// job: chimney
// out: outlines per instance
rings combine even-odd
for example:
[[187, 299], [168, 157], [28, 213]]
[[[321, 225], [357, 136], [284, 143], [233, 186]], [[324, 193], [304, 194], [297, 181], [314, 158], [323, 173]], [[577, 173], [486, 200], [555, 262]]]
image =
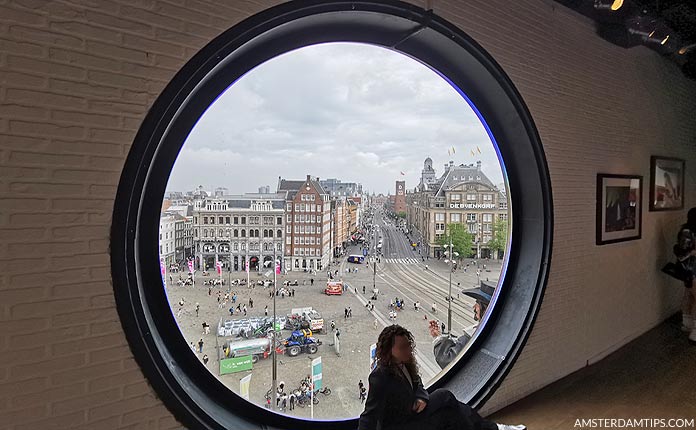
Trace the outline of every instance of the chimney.
[[453, 166], [454, 165], [454, 161], [450, 160], [449, 162], [449, 166]]
[[307, 182], [310, 182], [311, 180], [311, 175], [307, 174], [306, 177]]
[[481, 171], [481, 164], [482, 164], [480, 160], [479, 161], [478, 160], [476, 164], [477, 166], [477, 171]]

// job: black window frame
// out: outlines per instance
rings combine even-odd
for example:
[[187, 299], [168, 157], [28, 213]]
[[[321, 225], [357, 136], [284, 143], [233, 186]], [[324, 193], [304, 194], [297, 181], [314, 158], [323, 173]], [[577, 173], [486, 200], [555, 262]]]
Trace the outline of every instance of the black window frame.
[[163, 198], [168, 178], [187, 134], [210, 103], [235, 80], [254, 67], [275, 56], [311, 44], [339, 41], [366, 43], [387, 47], [418, 59], [446, 77], [470, 99], [494, 137], [509, 183], [512, 235], [508, 243], [502, 281], [480, 328], [459, 360], [446, 367], [444, 374], [427, 388], [447, 387], [476, 409], [492, 395], [514, 363], [531, 330], [543, 297], [550, 263], [553, 223], [550, 179], [543, 148], [531, 115], [512, 82], [490, 55], [459, 28], [432, 13], [414, 5], [396, 1], [299, 1], [283, 3], [247, 18], [211, 41], [178, 72], [154, 103], [143, 122], [130, 149], [119, 183], [114, 209], [111, 238], [111, 257], [114, 292], [120, 319], [134, 357], [160, 397], [177, 419], [189, 428], [204, 429], [265, 428], [354, 429], [358, 418], [314, 421], [278, 414], [247, 401], [232, 393], [202, 366], [182, 337], [162, 289], [145, 287], [161, 283], [157, 245], [159, 206], [147, 203]]

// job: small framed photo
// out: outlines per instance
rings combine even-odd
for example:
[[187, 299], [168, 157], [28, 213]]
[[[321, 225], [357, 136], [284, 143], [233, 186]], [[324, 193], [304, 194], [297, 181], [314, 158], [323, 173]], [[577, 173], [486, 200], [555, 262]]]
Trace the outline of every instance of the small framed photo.
[[681, 159], [656, 156], [651, 156], [650, 179], [649, 211], [658, 211], [681, 210], [684, 206], [685, 161]]
[[642, 213], [642, 176], [605, 174], [597, 174], [597, 195], [596, 208], [597, 212], [596, 229], [596, 244], [599, 245], [639, 239], [641, 238]]

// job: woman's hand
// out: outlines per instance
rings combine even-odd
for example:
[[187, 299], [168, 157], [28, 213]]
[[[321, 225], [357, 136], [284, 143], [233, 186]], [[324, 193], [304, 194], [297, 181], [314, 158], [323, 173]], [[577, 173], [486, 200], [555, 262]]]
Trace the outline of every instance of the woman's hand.
[[426, 407], [427, 403], [427, 402], [422, 399], [416, 399], [416, 400], [413, 405], [413, 410], [417, 413], [419, 413]]

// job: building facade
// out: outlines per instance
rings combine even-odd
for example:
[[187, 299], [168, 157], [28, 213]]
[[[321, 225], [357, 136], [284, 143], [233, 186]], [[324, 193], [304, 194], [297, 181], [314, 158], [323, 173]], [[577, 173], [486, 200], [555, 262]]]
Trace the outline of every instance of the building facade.
[[194, 200], [193, 217], [193, 236], [196, 267], [201, 270], [215, 270], [215, 259], [221, 262], [223, 268], [232, 271], [245, 271], [247, 261], [251, 271], [260, 271], [265, 267], [271, 269], [274, 255], [280, 260], [284, 252], [284, 219], [285, 193], [260, 194], [256, 193], [247, 193], [242, 195], [226, 195], [215, 197], [206, 197]]
[[167, 267], [175, 262], [175, 245], [176, 241], [175, 230], [175, 224], [176, 220], [175, 215], [167, 213], [162, 213], [160, 218], [159, 235], [159, 249], [160, 259], [162, 259]]
[[313, 178], [308, 174], [305, 180], [286, 180], [279, 177], [277, 189], [279, 193], [285, 193], [285, 246], [284, 263], [287, 270], [321, 270], [329, 263], [331, 256], [332, 230], [331, 203], [330, 196], [323, 188], [318, 178]]
[[444, 172], [440, 178], [436, 178], [431, 159], [426, 158], [420, 183], [413, 191], [406, 194], [407, 208], [407, 224], [410, 231], [421, 243], [430, 257], [440, 258], [444, 250], [436, 242], [445, 236], [448, 224], [462, 224], [466, 226], [466, 230], [473, 235], [474, 243], [470, 255], [479, 258], [496, 258], [501, 257], [490, 250], [487, 244], [493, 237], [496, 220], [508, 220], [508, 202], [506, 194], [493, 184], [481, 170], [481, 162], [468, 165], [461, 164], [456, 167], [452, 161], [445, 165]]

